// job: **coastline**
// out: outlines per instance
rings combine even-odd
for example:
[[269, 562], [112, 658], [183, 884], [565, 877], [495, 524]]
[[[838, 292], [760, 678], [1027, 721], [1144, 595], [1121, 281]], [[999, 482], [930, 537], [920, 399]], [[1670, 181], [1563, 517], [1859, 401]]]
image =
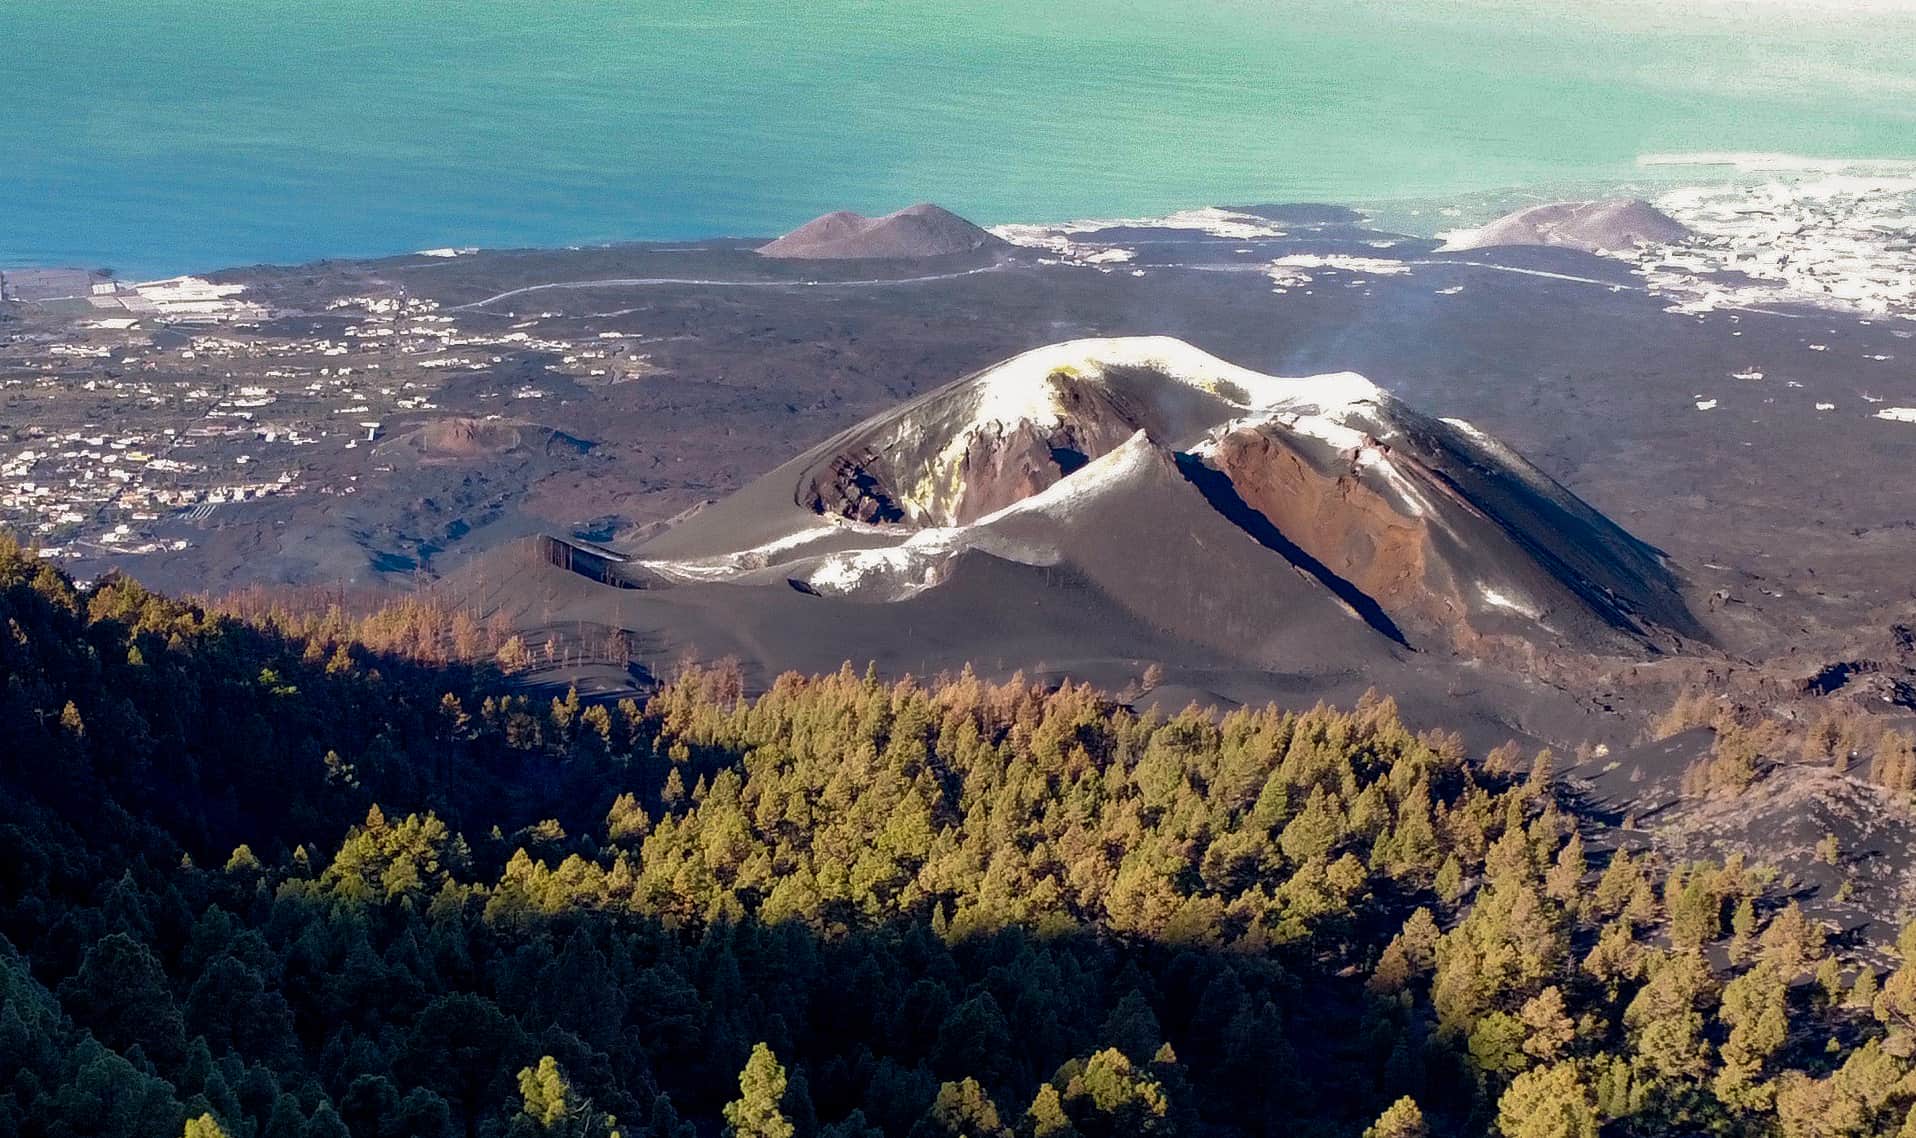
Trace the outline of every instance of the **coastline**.
[[[1319, 206], [1353, 212], [1363, 223], [1410, 237], [1442, 239], [1449, 233], [1472, 228], [1521, 207], [1555, 201], [1639, 197], [1654, 201], [1675, 191], [1707, 185], [1749, 188], [1770, 180], [1824, 178], [1916, 180], [1916, 158], [1800, 155], [1774, 151], [1646, 151], [1608, 173], [1486, 188], [1323, 199], [1238, 195], [1235, 200], [1259, 205], [1189, 204], [1049, 219], [979, 213], [972, 220], [995, 233], [1067, 234], [1125, 227], [1205, 229], [1206, 215], [1251, 212], [1274, 204]], [[556, 252], [640, 246], [662, 251], [671, 246], [701, 249], [728, 242], [763, 242], [777, 234], [752, 234], [729, 228], [725, 231], [691, 232], [664, 230], [587, 238], [575, 236], [504, 244], [402, 242], [382, 248], [350, 242], [310, 257], [290, 248], [219, 262], [187, 257], [131, 257], [126, 250], [28, 258], [0, 247], [0, 271], [53, 268], [114, 269], [119, 277], [148, 281], [187, 276], [210, 277], [247, 270], [425, 256], [446, 259], [482, 252]], [[787, 228], [794, 227], [812, 215], [792, 215]]]

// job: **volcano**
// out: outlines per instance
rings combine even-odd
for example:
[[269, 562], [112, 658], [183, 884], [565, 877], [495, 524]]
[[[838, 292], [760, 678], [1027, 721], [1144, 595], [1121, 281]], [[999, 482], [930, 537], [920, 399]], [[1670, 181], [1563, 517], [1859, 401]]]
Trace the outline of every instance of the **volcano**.
[[1642, 199], [1611, 199], [1594, 201], [1550, 203], [1521, 209], [1497, 219], [1476, 230], [1452, 235], [1444, 248], [1462, 250], [1508, 246], [1559, 246], [1592, 253], [1626, 252], [1639, 245], [1679, 244], [1694, 237], [1685, 225]]
[[1171, 637], [1261, 659], [1284, 655], [1278, 645], [1335, 638], [1467, 654], [1504, 640], [1606, 653], [1657, 653], [1705, 637], [1684, 602], [1681, 577], [1660, 551], [1638, 541], [1517, 454], [1463, 421], [1426, 417], [1353, 372], [1285, 379], [1237, 367], [1173, 338], [1143, 337], [1066, 342], [1028, 352], [855, 425], [637, 549], [627, 571], [651, 588], [722, 583], [891, 605], [949, 588], [982, 559], [1067, 573], [1136, 620]]
[[826, 214], [757, 249], [760, 256], [788, 259], [910, 259], [959, 255], [1002, 246], [1006, 243], [977, 225], [932, 203], [921, 203], [874, 219], [847, 210]]

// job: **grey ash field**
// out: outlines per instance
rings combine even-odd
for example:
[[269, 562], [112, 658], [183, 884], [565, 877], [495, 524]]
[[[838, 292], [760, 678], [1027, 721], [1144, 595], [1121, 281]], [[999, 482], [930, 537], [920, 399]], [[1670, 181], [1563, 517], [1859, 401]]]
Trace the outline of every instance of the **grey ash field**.
[[[586, 637], [622, 627], [636, 647], [633, 678], [688, 654], [740, 656], [752, 677], [867, 658], [894, 672], [978, 667], [1086, 677], [1119, 689], [1154, 662], [1166, 671], [1159, 700], [1350, 699], [1372, 682], [1398, 693], [1416, 718], [1494, 737], [1624, 746], [1675, 690], [1702, 677], [1813, 701], [1833, 693], [1893, 716], [1910, 706], [1916, 504], [1908, 490], [1916, 427], [1881, 412], [1916, 405], [1916, 324], [1794, 306], [1680, 312], [1628, 262], [1581, 251], [1551, 217], [1552, 247], [1457, 248], [1369, 228], [1357, 213], [1328, 207], [1245, 207], [1211, 224], [1128, 225], [1012, 246], [935, 219], [946, 256], [876, 259], [765, 258], [746, 241], [414, 256], [208, 273], [260, 309], [220, 323], [109, 319], [85, 300], [0, 304], [0, 430], [8, 436], [10, 525], [37, 537], [82, 578], [118, 567], [161, 589], [218, 594], [258, 584], [407, 589], [422, 579], [533, 630]], [[1467, 650], [1426, 631], [1353, 647], [1346, 621], [1289, 623], [1281, 605], [1240, 615], [1251, 630], [1147, 619], [1151, 588], [1205, 589], [1206, 558], [1152, 538], [1152, 517], [1119, 509], [1136, 538], [1106, 553], [1141, 566], [1129, 604], [1069, 556], [1041, 570], [1013, 562], [980, 566], [923, 595], [895, 602], [720, 582], [617, 589], [559, 569], [523, 540], [547, 533], [638, 558], [667, 527], [855, 424], [1028, 350], [1073, 339], [1172, 336], [1233, 365], [1280, 377], [1355, 371], [1428, 420], [1463, 419], [1518, 453], [1632, 540], [1662, 554], [1683, 613], [1640, 644], [1516, 636]], [[1241, 649], [1269, 635], [1285, 643], [1276, 656]]]

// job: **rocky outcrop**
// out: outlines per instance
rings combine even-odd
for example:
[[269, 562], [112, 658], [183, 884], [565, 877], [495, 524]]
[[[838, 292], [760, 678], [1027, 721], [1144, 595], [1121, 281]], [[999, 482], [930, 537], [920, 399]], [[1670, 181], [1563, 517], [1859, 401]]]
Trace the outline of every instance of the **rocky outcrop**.
[[1323, 567], [1375, 601], [1397, 621], [1427, 628], [1452, 626], [1468, 614], [1448, 581], [1435, 589], [1430, 578], [1428, 522], [1406, 514], [1366, 483], [1351, 464], [1320, 469], [1281, 427], [1268, 425], [1231, 431], [1220, 440], [1210, 464], [1226, 477], [1241, 499]]

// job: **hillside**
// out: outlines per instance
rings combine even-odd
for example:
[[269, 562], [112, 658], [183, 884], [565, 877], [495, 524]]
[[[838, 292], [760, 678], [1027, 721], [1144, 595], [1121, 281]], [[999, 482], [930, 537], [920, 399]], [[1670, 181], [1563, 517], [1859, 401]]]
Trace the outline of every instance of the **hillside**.
[[1118, 1135], [1459, 1134], [1893, 1133], [1911, 1115], [1916, 971], [1862, 965], [1797, 908], [1787, 884], [1757, 864], [1688, 862], [1586, 842], [1543, 757], [1467, 756], [1452, 737], [1411, 734], [1386, 700], [1349, 711], [1136, 714], [1091, 689], [984, 683], [968, 673], [928, 686], [853, 673], [784, 678], [758, 700], [742, 701], [736, 672], [690, 669], [643, 702], [530, 701], [489, 669], [448, 670], [369, 650], [337, 612], [315, 620], [235, 621], [110, 582], [85, 593], [11, 547], [0, 549], [6, 753], [42, 759], [0, 766], [0, 1062], [0, 1130], [25, 1135], [606, 1135], [686, 1138], [719, 1132], [799, 1138]]

